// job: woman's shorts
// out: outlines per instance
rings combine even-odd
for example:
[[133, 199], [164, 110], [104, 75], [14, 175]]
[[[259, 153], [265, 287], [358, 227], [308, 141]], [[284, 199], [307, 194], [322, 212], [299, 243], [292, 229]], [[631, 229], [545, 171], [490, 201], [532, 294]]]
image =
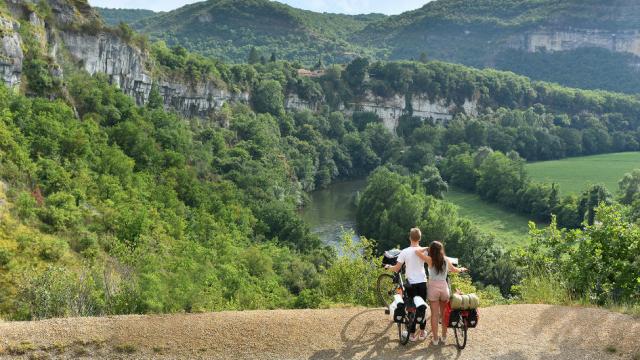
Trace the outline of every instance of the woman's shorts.
[[448, 284], [445, 280], [429, 280], [428, 285], [427, 295], [429, 301], [448, 301], [450, 297], [449, 291]]

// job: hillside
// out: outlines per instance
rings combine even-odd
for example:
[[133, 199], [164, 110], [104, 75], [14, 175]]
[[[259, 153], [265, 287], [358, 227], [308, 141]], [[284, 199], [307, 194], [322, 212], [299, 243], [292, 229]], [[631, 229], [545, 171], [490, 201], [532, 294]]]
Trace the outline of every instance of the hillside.
[[0, 323], [0, 354], [38, 358], [53, 356], [57, 358], [97, 357], [149, 359], [153, 358], [268, 359], [410, 359], [454, 357], [458, 359], [621, 359], [638, 359], [640, 349], [637, 339], [640, 334], [640, 321], [629, 316], [594, 309], [539, 305], [512, 305], [481, 309], [481, 316], [478, 328], [470, 330], [467, 348], [458, 353], [451, 330], [447, 345], [434, 347], [426, 342], [404, 346], [398, 345], [396, 326], [392, 325], [381, 309], [366, 309], [362, 308], [319, 310], [232, 312], [163, 316], [126, 316], [103, 318], [54, 319], [38, 322]]
[[137, 30], [149, 34], [152, 39], [163, 39], [170, 45], [180, 45], [208, 56], [212, 56], [223, 60], [241, 62], [246, 60], [251, 47], [255, 47], [268, 59], [273, 51], [281, 57], [290, 60], [296, 60], [306, 63], [316, 63], [320, 57], [329, 62], [344, 62], [366, 51], [345, 40], [349, 35], [361, 30], [368, 24], [385, 16], [376, 14], [356, 16], [317, 13], [301, 10], [276, 2], [265, 0], [210, 0], [204, 2], [188, 5], [173, 11], [136, 22], [132, 24]]
[[116, 9], [96, 7], [94, 9], [97, 11], [107, 24], [114, 26], [118, 25], [120, 22], [131, 23], [141, 20], [145, 18], [150, 17], [156, 14], [156, 12], [150, 10], [140, 9]]
[[[547, 80], [583, 88], [598, 88], [629, 92], [636, 92], [640, 87], [640, 77], [636, 66], [640, 61], [637, 48], [640, 7], [637, 2], [625, 0], [607, 2], [566, 0], [561, 1], [483, 0], [471, 2], [459, 0], [441, 0], [427, 3], [423, 8], [386, 19], [371, 25], [355, 36], [354, 41], [359, 44], [375, 46], [384, 43], [392, 59], [418, 58], [423, 50], [432, 58], [479, 67], [486, 66], [515, 71], [537, 79]], [[613, 77], [610, 71], [593, 71], [604, 68], [614, 71]], [[603, 56], [598, 49], [607, 49]]]
[[420, 9], [389, 17], [375, 14], [352, 16], [311, 12], [297, 9], [275, 2], [263, 0], [244, 0], [240, 1], [210, 0], [140, 20], [128, 11], [106, 13], [109, 24], [121, 20], [129, 23], [152, 38], [165, 40], [169, 45], [182, 45], [190, 50], [232, 62], [245, 62], [252, 46], [256, 46], [266, 59], [275, 51], [280, 58], [298, 61], [311, 67], [321, 58], [327, 63], [340, 63], [358, 56], [396, 60], [420, 59], [426, 52], [427, 58], [459, 63], [476, 67], [492, 67], [516, 72], [533, 78], [581, 88], [609, 90], [634, 93], [640, 90], [638, 36], [640, 7], [635, 1], [619, 0], [609, 2], [566, 0], [561, 1], [481, 0], [472, 2], [460, 0], [439, 0], [430, 2]]

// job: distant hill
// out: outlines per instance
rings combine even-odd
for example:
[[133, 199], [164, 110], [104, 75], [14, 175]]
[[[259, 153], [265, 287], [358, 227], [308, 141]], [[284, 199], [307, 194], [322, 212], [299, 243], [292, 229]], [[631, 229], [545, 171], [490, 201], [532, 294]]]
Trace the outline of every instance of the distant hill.
[[241, 62], [246, 60], [250, 50], [254, 45], [267, 59], [274, 51], [282, 58], [315, 64], [321, 56], [327, 62], [345, 62], [360, 54], [369, 54], [369, 51], [347, 41], [351, 34], [361, 31], [369, 24], [384, 19], [384, 15], [377, 14], [354, 16], [320, 13], [297, 9], [280, 3], [266, 0], [211, 0], [186, 6], [170, 12], [143, 19], [132, 24], [138, 30], [148, 34], [153, 39], [163, 39], [170, 45], [181, 45], [191, 50], [229, 61]]
[[593, 0], [477, 0], [472, 2], [463, 0], [437, 0], [429, 3], [419, 9], [388, 18], [370, 25], [350, 40], [364, 47], [384, 47], [391, 59], [403, 59], [418, 58], [423, 51], [431, 58], [478, 67], [491, 67], [518, 72], [536, 79], [551, 81], [582, 88], [597, 88], [634, 93], [640, 92], [640, 76], [638, 72], [640, 49], [640, 2], [628, 0], [597, 1]]
[[274, 51], [279, 58], [298, 61], [312, 67], [321, 57], [325, 63], [343, 63], [357, 56], [394, 60], [427, 58], [459, 63], [480, 68], [490, 67], [517, 72], [535, 79], [556, 82], [573, 87], [640, 93], [640, 2], [629, 0], [612, 0], [607, 2], [592, 0], [435, 0], [418, 9], [394, 16], [376, 14], [352, 16], [305, 11], [269, 0], [210, 0], [186, 6], [170, 12], [149, 16], [137, 11], [100, 10], [107, 22], [114, 24], [121, 20], [129, 23], [137, 30], [146, 33], [153, 39], [165, 40], [170, 46], [179, 45], [202, 54], [233, 62], [245, 62], [253, 45], [267, 59]]
[[157, 14], [156, 12], [150, 10], [142, 9], [115, 9], [95, 7], [95, 8], [107, 24], [112, 25], [118, 25], [121, 21], [129, 24]]

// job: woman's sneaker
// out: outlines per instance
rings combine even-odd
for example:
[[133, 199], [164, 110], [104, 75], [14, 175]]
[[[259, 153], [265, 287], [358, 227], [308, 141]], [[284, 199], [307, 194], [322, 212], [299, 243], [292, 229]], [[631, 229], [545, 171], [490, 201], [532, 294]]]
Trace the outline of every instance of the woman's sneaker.
[[446, 344], [447, 337], [445, 336], [441, 336], [440, 339], [440, 343], [444, 345]]
[[427, 336], [426, 331], [421, 331], [420, 335], [418, 339], [421, 341], [422, 341], [426, 340]]
[[432, 341], [432, 345], [437, 346], [439, 345], [439, 342], [437, 338], [433, 338]]

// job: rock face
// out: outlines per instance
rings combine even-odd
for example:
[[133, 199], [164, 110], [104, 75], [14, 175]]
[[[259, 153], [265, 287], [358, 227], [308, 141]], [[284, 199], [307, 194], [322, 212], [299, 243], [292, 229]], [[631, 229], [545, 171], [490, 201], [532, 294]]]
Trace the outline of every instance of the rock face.
[[302, 99], [296, 94], [289, 94], [285, 99], [285, 108], [289, 110], [302, 111], [306, 110], [313, 111], [317, 111], [317, 105], [312, 104], [306, 100]]
[[519, 41], [515, 43], [516, 47], [529, 52], [534, 52], [542, 50], [551, 51], [562, 51], [573, 50], [583, 47], [598, 47], [607, 49], [616, 52], [627, 52], [640, 57], [640, 32], [636, 30], [621, 31], [617, 32], [594, 29], [568, 29], [540, 29], [521, 35]]
[[[73, 24], [86, 24], [98, 19], [91, 8], [79, 2], [73, 6], [65, 0], [48, 0], [57, 26], [49, 24], [41, 19], [25, 5], [34, 3], [29, 0], [8, 0], [9, 9], [15, 19], [27, 19], [33, 28], [37, 30], [37, 35], [47, 39], [40, 39], [44, 43], [51, 58], [61, 63], [67, 56], [90, 74], [105, 74], [111, 83], [118, 87], [125, 93], [133, 97], [138, 105], [143, 105], [148, 101], [153, 85], [156, 84], [167, 108], [173, 108], [183, 115], [189, 117], [197, 116], [205, 117], [228, 101], [246, 102], [250, 99], [247, 93], [233, 93], [213, 80], [194, 81], [166, 76], [153, 77], [146, 67], [150, 60], [148, 54], [131, 45], [115, 34], [107, 31], [99, 31], [94, 34], [74, 30]], [[14, 19], [0, 16], [0, 78], [8, 87], [17, 87], [21, 81], [24, 57], [22, 49], [24, 44], [18, 32], [20, 25]], [[60, 73], [53, 75], [62, 76], [61, 66], [51, 66]]]
[[22, 72], [23, 61], [24, 57], [21, 45], [22, 43], [17, 31], [20, 25], [10, 19], [0, 17], [0, 33], [2, 36], [0, 39], [0, 76], [2, 81], [10, 87], [15, 87], [19, 85]]
[[425, 94], [417, 94], [412, 96], [410, 103], [411, 108], [408, 110], [407, 98], [403, 95], [396, 95], [390, 98], [384, 98], [368, 93], [362, 101], [352, 104], [355, 110], [372, 112], [378, 115], [382, 119], [385, 126], [390, 132], [395, 132], [402, 115], [411, 113], [412, 116], [418, 117], [424, 120], [429, 119], [437, 121], [448, 121], [452, 119], [456, 113], [461, 112], [474, 116], [478, 115], [478, 104], [477, 100], [466, 99], [462, 107], [452, 103], [448, 103], [445, 99], [440, 99], [433, 101]]
[[144, 69], [145, 56], [137, 49], [125, 43], [119, 38], [112, 34], [101, 33], [94, 36], [63, 30], [60, 34], [65, 47], [71, 56], [90, 74], [102, 73], [108, 76], [112, 84], [116, 85], [127, 94], [135, 98], [138, 104], [144, 104], [148, 99], [153, 81], [151, 77]]
[[234, 94], [212, 81], [206, 81], [192, 82], [188, 80], [163, 77], [153, 78], [145, 69], [145, 64], [148, 60], [147, 54], [128, 44], [115, 35], [107, 33], [101, 33], [95, 36], [71, 32], [62, 32], [61, 36], [65, 46], [70, 55], [80, 63], [89, 74], [103, 73], [109, 77], [111, 83], [117, 86], [127, 94], [135, 98], [139, 105], [145, 104], [148, 100], [153, 84], [156, 84], [167, 108], [173, 108], [183, 115], [189, 117], [205, 117], [228, 101], [247, 102], [249, 98], [247, 93]]
[[[24, 4], [31, 0], [9, 0], [13, 16], [17, 19], [27, 19], [32, 27], [38, 30], [40, 41], [52, 59], [56, 59], [60, 64], [68, 58], [90, 74], [105, 74], [110, 82], [135, 99], [138, 105], [144, 105], [148, 100], [153, 87], [157, 86], [166, 108], [173, 108], [186, 117], [206, 117], [227, 102], [248, 102], [250, 95], [246, 93], [232, 93], [222, 84], [213, 80], [196, 81], [173, 75], [152, 76], [147, 67], [151, 60], [148, 54], [131, 45], [115, 34], [108, 31], [82, 32], [74, 28], [74, 24], [90, 24], [97, 19], [91, 8], [83, 4], [71, 6], [69, 2], [62, 0], [52, 0], [48, 2], [52, 10], [56, 27], [42, 20]], [[24, 57], [22, 50], [23, 42], [18, 33], [19, 23], [10, 18], [0, 17], [0, 75], [5, 84], [13, 88], [20, 84]], [[368, 93], [363, 100], [343, 110], [347, 112], [357, 110], [374, 112], [382, 118], [387, 129], [394, 132], [401, 116], [409, 111], [405, 97], [381, 98]], [[431, 101], [425, 94], [412, 97], [410, 105], [413, 115], [425, 119], [445, 121], [450, 120], [456, 112], [462, 111], [468, 114], [477, 114], [477, 102], [468, 99], [461, 107], [442, 100]], [[319, 104], [312, 104], [291, 93], [285, 100], [285, 107], [290, 110], [318, 110]], [[61, 70], [61, 65], [52, 67]], [[58, 76], [64, 76], [60, 70]]]

